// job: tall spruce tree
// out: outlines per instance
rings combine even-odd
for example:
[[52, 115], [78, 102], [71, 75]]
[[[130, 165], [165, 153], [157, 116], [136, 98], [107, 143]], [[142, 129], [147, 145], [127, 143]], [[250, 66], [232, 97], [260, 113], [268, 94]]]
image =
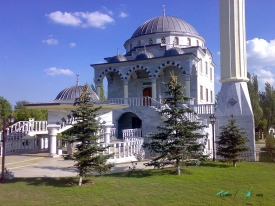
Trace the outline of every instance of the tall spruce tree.
[[148, 137], [151, 138], [150, 142], [144, 144], [144, 147], [157, 154], [151, 161], [146, 164], [149, 166], [162, 167], [166, 165], [167, 162], [174, 162], [175, 164], [177, 174], [180, 175], [181, 173], [181, 166], [185, 164], [188, 160], [195, 159], [199, 159], [203, 157], [203, 144], [198, 143], [198, 139], [203, 138], [203, 135], [199, 133], [199, 130], [203, 128], [198, 121], [192, 121], [187, 117], [191, 114], [194, 114], [194, 112], [188, 108], [183, 106], [184, 101], [190, 99], [184, 96], [183, 93], [184, 86], [178, 83], [176, 76], [172, 76], [170, 82], [165, 84], [167, 88], [166, 94], [167, 98], [165, 98], [164, 103], [168, 105], [168, 107], [160, 112], [161, 115], [165, 115], [168, 119], [164, 121], [164, 126], [158, 126], [158, 132], [149, 135]]
[[71, 112], [75, 118], [76, 116], [76, 124], [74, 124], [70, 131], [71, 136], [75, 138], [71, 138], [71, 142], [76, 142], [77, 151], [73, 153], [72, 158], [76, 163], [74, 166], [76, 167], [79, 178], [78, 186], [82, 185], [82, 178], [89, 175], [93, 172], [105, 172], [111, 169], [115, 165], [106, 163], [109, 158], [114, 155], [103, 155], [102, 152], [108, 147], [103, 147], [99, 145], [97, 140], [101, 138], [101, 136], [97, 134], [100, 128], [100, 124], [96, 121], [97, 112], [101, 107], [95, 107], [90, 101], [88, 90], [88, 84], [86, 84], [80, 97], [76, 99], [74, 104], [77, 108]]
[[249, 140], [248, 139], [246, 133], [242, 131], [242, 128], [238, 127], [240, 126], [236, 124], [236, 118], [235, 120], [232, 114], [231, 117], [228, 121], [228, 125], [220, 127], [221, 131], [218, 142], [217, 140], [216, 142], [217, 146], [217, 156], [222, 156], [220, 157], [224, 158], [219, 161], [230, 162], [232, 162], [234, 167], [236, 167], [236, 162], [240, 160], [242, 153], [249, 150], [249, 147], [245, 145]]

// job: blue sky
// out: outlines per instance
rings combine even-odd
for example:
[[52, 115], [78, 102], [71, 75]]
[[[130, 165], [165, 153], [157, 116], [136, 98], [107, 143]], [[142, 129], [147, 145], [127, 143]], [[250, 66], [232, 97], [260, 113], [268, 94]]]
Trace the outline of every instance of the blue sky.
[[[0, 0], [0, 95], [7, 99], [14, 106], [16, 101], [26, 100], [32, 102], [47, 102], [53, 100], [62, 89], [76, 84], [76, 74], [80, 75], [79, 80], [81, 85], [93, 82], [93, 70], [89, 64], [104, 63], [104, 57], [109, 57], [115, 55], [118, 48], [121, 54], [125, 54], [124, 42], [129, 39], [136, 29], [147, 20], [162, 15], [162, 5], [165, 4], [166, 14], [181, 18], [191, 24], [206, 40], [206, 45], [212, 53], [214, 61], [217, 65], [215, 73], [216, 77], [216, 93], [220, 86], [218, 82], [220, 70], [219, 47], [219, 0], [213, 0], [146, 0], [133, 0], [129, 1], [123, 0], [81, 0], [77, 1], [73, 0]], [[258, 75], [260, 86], [263, 90], [266, 80], [275, 87], [275, 0], [246, 0], [246, 23], [248, 66], [250, 72]]]

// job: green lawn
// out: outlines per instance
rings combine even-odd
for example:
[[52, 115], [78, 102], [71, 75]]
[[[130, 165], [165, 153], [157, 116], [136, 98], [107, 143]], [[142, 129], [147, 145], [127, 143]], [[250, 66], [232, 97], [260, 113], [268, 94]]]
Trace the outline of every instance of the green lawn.
[[[7, 180], [5, 184], [0, 185], [0, 206], [15, 205], [88, 205], [86, 206], [95, 205], [123, 205], [127, 206], [136, 205], [140, 205], [144, 206], [151, 205], [157, 206], [162, 205], [168, 206], [183, 205], [262, 205], [275, 205], [275, 164], [255, 162], [243, 162], [237, 164], [237, 169], [228, 164], [216, 163], [206, 163], [200, 166], [190, 166], [186, 168], [181, 176], [171, 175], [171, 169], [159, 170], [150, 170], [120, 173], [98, 176], [87, 179], [88, 183], [81, 187], [75, 186], [68, 186], [70, 182], [76, 182], [77, 178], [18, 178]], [[233, 196], [220, 197], [215, 194], [222, 190], [228, 191]], [[247, 191], [252, 186], [251, 196], [246, 201], [243, 192]], [[234, 194], [239, 191], [238, 195], [234, 198]], [[256, 196], [261, 193], [263, 197]]]

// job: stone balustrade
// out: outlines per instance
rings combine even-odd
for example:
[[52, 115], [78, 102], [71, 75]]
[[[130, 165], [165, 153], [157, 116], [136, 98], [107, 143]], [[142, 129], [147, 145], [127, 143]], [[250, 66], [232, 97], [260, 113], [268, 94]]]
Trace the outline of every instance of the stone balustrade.
[[162, 105], [161, 103], [157, 101], [150, 97], [134, 97], [130, 98], [114, 98], [108, 99], [109, 104], [110, 103], [121, 104], [125, 104], [125, 100], [126, 100], [126, 104], [133, 107], [138, 106], [148, 106], [153, 107], [159, 109], [161, 109]]
[[117, 142], [109, 143], [110, 144], [104, 143], [100, 143], [100, 146], [107, 147], [108, 145], [108, 148], [104, 151], [103, 152], [104, 155], [110, 154], [114, 154], [114, 157], [111, 159], [115, 159], [131, 157], [137, 156], [135, 155], [138, 154], [142, 148], [143, 142], [143, 138], [139, 137], [135, 137], [137, 138], [129, 139], [128, 140], [128, 141]]
[[141, 128], [138, 128], [134, 129], [126, 129], [122, 130], [123, 138], [123, 140], [125, 140], [130, 137], [142, 137], [142, 130]]
[[215, 104], [202, 104], [200, 105], [195, 105], [191, 107], [197, 115], [198, 114], [208, 114], [210, 115], [215, 113]]

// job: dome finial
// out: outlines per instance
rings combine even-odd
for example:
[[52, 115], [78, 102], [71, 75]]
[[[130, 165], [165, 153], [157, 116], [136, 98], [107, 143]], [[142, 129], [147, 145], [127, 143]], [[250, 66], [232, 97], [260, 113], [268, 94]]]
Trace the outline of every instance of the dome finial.
[[117, 55], [119, 55], [119, 48], [117, 48]]
[[76, 77], [77, 77], [76, 85], [79, 86], [79, 75], [77, 73]]
[[165, 16], [165, 5], [163, 3], [163, 16]]

